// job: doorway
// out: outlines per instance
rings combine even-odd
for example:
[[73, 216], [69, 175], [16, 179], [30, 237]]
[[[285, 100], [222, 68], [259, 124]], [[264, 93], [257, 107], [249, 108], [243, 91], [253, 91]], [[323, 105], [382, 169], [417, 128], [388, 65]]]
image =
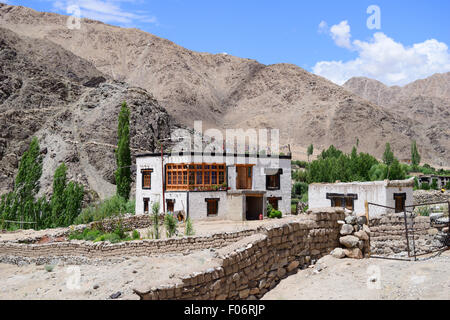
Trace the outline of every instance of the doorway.
[[247, 196], [246, 199], [246, 220], [259, 220], [259, 215], [264, 213], [263, 212], [263, 197], [261, 196]]

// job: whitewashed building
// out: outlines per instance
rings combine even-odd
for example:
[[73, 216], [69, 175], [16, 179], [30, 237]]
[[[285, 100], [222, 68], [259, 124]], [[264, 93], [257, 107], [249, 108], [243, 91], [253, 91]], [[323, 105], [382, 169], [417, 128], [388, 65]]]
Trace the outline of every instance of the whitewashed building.
[[[314, 183], [309, 185], [308, 196], [308, 204], [309, 208], [333, 207], [342, 207], [353, 211], [357, 214], [365, 213], [365, 202], [377, 204], [382, 206], [369, 205], [369, 213], [371, 217], [380, 215], [389, 212], [403, 212], [405, 207], [413, 204], [413, 193], [414, 179], [402, 180], [388, 181], [390, 180], [367, 182], [333, 183]], [[385, 208], [380, 206], [390, 207]]]
[[279, 210], [284, 214], [290, 214], [291, 194], [291, 156], [282, 156], [276, 157], [242, 154], [213, 154], [193, 153], [178, 155], [153, 153], [138, 155], [136, 159], [136, 213], [151, 212], [153, 204], [157, 201], [160, 205], [160, 212], [183, 212], [186, 216], [196, 220], [214, 219], [245, 220], [258, 220], [261, 214], [265, 216], [267, 203], [271, 203], [273, 207]]

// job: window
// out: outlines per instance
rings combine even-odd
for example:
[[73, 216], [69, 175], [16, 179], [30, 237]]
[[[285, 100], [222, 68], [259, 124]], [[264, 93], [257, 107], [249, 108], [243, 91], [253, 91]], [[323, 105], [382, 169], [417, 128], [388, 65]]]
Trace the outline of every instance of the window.
[[275, 174], [266, 174], [266, 189], [269, 190], [280, 190], [280, 176], [282, 173], [282, 169], [279, 169], [277, 173]]
[[174, 211], [175, 200], [173, 199], [168, 199], [166, 200], [167, 206], [167, 212], [169, 212], [173, 213]]
[[151, 174], [153, 170], [151, 169], [143, 169], [142, 171], [141, 169], [142, 179], [142, 189], [151, 189]]
[[144, 206], [144, 213], [148, 213], [149, 211], [149, 198], [143, 198]]
[[207, 204], [207, 216], [217, 216], [218, 212], [218, 204], [219, 200], [218, 198], [216, 199], [205, 199], [205, 200]]
[[225, 174], [226, 166], [223, 164], [168, 164], [166, 168], [166, 190], [193, 190], [205, 188], [207, 189], [215, 185], [220, 185], [225, 183]]
[[269, 203], [275, 210], [279, 210], [278, 203], [279, 200], [283, 200], [282, 199], [281, 197], [271, 197], [267, 198]]
[[331, 200], [331, 206], [334, 207], [339, 207], [346, 208], [353, 211], [354, 209], [354, 201], [358, 199], [358, 198], [357, 194], [345, 194], [327, 193], [326, 198], [330, 200]]
[[394, 194], [395, 206], [395, 213], [397, 213], [404, 212], [405, 208], [406, 193], [396, 193]]
[[236, 174], [237, 172], [236, 179], [236, 189], [251, 189], [252, 187], [252, 166], [254, 165], [246, 165], [242, 164], [242, 165], [238, 164], [237, 166], [236, 164]]

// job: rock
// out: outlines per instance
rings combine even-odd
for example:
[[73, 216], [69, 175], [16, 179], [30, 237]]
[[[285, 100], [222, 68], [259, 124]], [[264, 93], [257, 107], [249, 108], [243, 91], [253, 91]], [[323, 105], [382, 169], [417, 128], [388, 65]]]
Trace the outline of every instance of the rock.
[[277, 276], [280, 278], [284, 277], [285, 274], [286, 276], [286, 269], [284, 268], [279, 268], [277, 272]]
[[431, 213], [429, 216], [431, 221], [433, 221], [443, 217], [444, 216], [443, 212], [440, 212], [436, 213]]
[[338, 220], [337, 223], [340, 225], [344, 225], [345, 223], [346, 222], [342, 220]]
[[94, 288], [95, 290], [99, 288], [99, 286], [100, 285], [96, 284], [93, 286], [93, 290]]
[[365, 233], [366, 232], [367, 235], [370, 236], [370, 227], [369, 229], [368, 225], [364, 224], [362, 229]]
[[341, 227], [340, 234], [343, 235], [349, 235], [353, 233], [353, 226], [350, 224], [345, 224]]
[[442, 232], [447, 233], [449, 232], [449, 227], [446, 227], [442, 229]]
[[361, 225], [367, 224], [367, 220], [366, 216], [358, 216], [357, 218], [357, 222], [360, 226]]
[[344, 252], [347, 257], [355, 259], [362, 259], [363, 257], [361, 250], [359, 248], [355, 248], [353, 249], [344, 249]]
[[245, 299], [249, 296], [250, 290], [251, 289], [245, 289], [241, 291], [240, 290], [239, 295], [240, 299]]
[[358, 244], [359, 240], [357, 237], [350, 235], [346, 235], [348, 236], [341, 237], [339, 240], [341, 244], [348, 248], [355, 248]]
[[357, 217], [353, 215], [348, 215], [350, 216], [345, 217], [345, 222], [348, 224], [352, 224], [352, 225], [356, 223], [357, 221]]
[[120, 297], [122, 293], [119, 291], [111, 295], [110, 296], [111, 299], [116, 299]]
[[334, 257], [340, 259], [345, 257], [345, 254], [343, 249], [341, 248], [335, 248], [330, 254]]
[[440, 218], [435, 220], [437, 222], [435, 223], [442, 224], [448, 224], [449, 222], [449, 217], [442, 217], [444, 218]]
[[360, 226], [356, 224], [353, 226], [354, 231], [356, 232], [360, 230]]
[[367, 234], [364, 230], [360, 230], [356, 232], [355, 231], [354, 236], [355, 236], [362, 240], [366, 241], [370, 239], [369, 238]]
[[428, 230], [428, 234], [433, 236], [438, 234], [439, 231], [435, 228], [432, 228]]
[[287, 272], [290, 272], [297, 268], [298, 268], [299, 264], [299, 261], [295, 260], [291, 262], [287, 267]]

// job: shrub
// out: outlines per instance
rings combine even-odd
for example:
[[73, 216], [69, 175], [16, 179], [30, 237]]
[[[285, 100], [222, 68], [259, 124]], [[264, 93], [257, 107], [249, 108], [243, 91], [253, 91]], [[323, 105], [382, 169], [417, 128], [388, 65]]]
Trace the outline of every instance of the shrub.
[[295, 204], [291, 204], [291, 214], [294, 214], [294, 216], [297, 212], [297, 205]]
[[438, 190], [437, 179], [432, 179], [432, 184], [431, 182], [430, 188], [434, 190]]
[[186, 219], [185, 230], [185, 235], [187, 236], [191, 236], [195, 234], [193, 227], [192, 222], [190, 218], [188, 218]]
[[164, 222], [166, 231], [166, 236], [169, 238], [176, 234], [177, 228], [177, 221], [172, 214], [166, 214], [164, 218]]
[[427, 183], [425, 182], [421, 184], [421, 189], [426, 190], [430, 190], [430, 185]]
[[273, 210], [274, 210], [273, 206], [269, 203], [267, 203], [266, 212], [266, 213], [268, 217]]
[[430, 208], [427, 206], [423, 206], [418, 208], [418, 212], [420, 216], [429, 216], [430, 214]]
[[281, 211], [277, 210], [272, 210], [269, 214], [269, 218], [278, 218], [278, 219], [282, 217], [282, 215]]
[[135, 201], [133, 200], [126, 201], [125, 199], [121, 197], [116, 195], [97, 204], [96, 205], [92, 205], [82, 211], [80, 215], [75, 219], [74, 224], [86, 224], [92, 222], [114, 217], [121, 216], [128, 213], [133, 214], [135, 213]]
[[160, 207], [159, 202], [155, 202], [152, 206], [151, 223], [152, 221], [153, 229], [153, 235], [155, 239], [159, 239], [160, 237], [159, 226], [160, 222], [159, 211]]
[[141, 239], [140, 238], [140, 234], [137, 230], [133, 230], [132, 234], [132, 238], [135, 240]]

